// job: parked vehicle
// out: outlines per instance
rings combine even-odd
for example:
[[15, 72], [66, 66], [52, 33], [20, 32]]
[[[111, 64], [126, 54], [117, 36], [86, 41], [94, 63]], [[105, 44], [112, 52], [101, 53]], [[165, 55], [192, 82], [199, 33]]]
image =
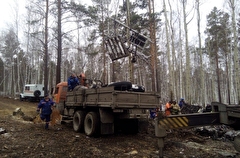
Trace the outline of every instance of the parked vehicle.
[[31, 101], [37, 101], [41, 100], [44, 96], [44, 85], [42, 84], [27, 84], [24, 86], [24, 90], [23, 93], [20, 94], [20, 100], [22, 101], [26, 100]]

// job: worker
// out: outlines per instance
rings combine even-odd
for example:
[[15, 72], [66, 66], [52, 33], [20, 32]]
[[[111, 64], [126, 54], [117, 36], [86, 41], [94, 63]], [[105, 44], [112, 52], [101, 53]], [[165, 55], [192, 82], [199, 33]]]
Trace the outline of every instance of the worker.
[[85, 74], [84, 73], [80, 73], [78, 77], [80, 85], [83, 86], [87, 86], [86, 81], [85, 83], [86, 79]]
[[181, 110], [185, 104], [186, 106], [185, 100], [184, 102], [184, 98], [181, 98], [179, 102], [179, 106]]
[[43, 120], [44, 122], [44, 119], [46, 123], [45, 125], [45, 129], [49, 129], [50, 116], [51, 116], [53, 106], [55, 103], [50, 99], [48, 95], [46, 95], [45, 94], [44, 99], [42, 99], [39, 103], [37, 108], [37, 112], [40, 113], [40, 109], [41, 109], [41, 113], [40, 116], [41, 120]]
[[70, 77], [68, 79], [68, 91], [72, 91], [78, 84], [79, 86], [79, 81], [75, 74], [73, 72]]
[[180, 109], [181, 111], [180, 107], [175, 100], [174, 100], [171, 105], [172, 106], [171, 113], [172, 115], [176, 115], [180, 114]]
[[171, 103], [172, 105], [172, 101], [170, 101], [166, 103], [165, 110], [165, 115], [167, 116], [171, 114], [171, 110], [172, 108]]
[[206, 111], [207, 112], [211, 112], [212, 110], [212, 106], [209, 104], [207, 104], [205, 112]]
[[153, 119], [156, 117], [156, 112], [155, 108], [151, 109], [150, 110], [150, 118]]

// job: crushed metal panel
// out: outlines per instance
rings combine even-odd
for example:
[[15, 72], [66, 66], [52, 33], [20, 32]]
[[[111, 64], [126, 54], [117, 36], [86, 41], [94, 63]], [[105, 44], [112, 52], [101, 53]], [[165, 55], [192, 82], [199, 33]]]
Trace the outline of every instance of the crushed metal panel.
[[120, 38], [121, 37], [116, 36], [118, 37], [107, 38], [109, 39], [105, 40], [105, 44], [107, 49], [109, 53], [108, 53], [112, 61], [125, 57], [129, 56], [130, 53], [129, 52], [126, 48], [125, 44], [124, 44]]
[[134, 32], [133, 31], [130, 37], [130, 42], [134, 44], [135, 45], [139, 46], [140, 48], [144, 48], [145, 44], [146, 44], [147, 40], [144, 36], [138, 33]]
[[[144, 55], [143, 53], [146, 47], [147, 43], [152, 41], [147, 37], [142, 34], [137, 32], [137, 31], [132, 29], [126, 25], [115, 19], [111, 19], [114, 23], [114, 29], [110, 32], [108, 36], [106, 33], [105, 44], [106, 48], [110, 57], [112, 61], [126, 57], [130, 55], [131, 54], [133, 54], [134, 59], [136, 59], [136, 56], [145, 61], [149, 60], [149, 56]], [[129, 31], [129, 37], [128, 35], [127, 31], [128, 33]]]

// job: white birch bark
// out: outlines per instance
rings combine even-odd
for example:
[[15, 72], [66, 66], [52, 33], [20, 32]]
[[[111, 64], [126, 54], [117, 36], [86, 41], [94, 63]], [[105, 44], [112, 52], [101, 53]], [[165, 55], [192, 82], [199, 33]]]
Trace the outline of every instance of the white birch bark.
[[234, 53], [233, 57], [234, 63], [234, 75], [236, 91], [236, 95], [237, 97], [235, 103], [238, 103], [239, 105], [240, 99], [240, 85], [239, 81], [240, 83], [239, 76], [239, 58], [238, 54], [237, 37], [236, 23], [235, 10], [236, 6], [235, 4], [235, 0], [228, 0], [228, 3], [231, 10], [232, 23], [231, 26], [232, 24], [233, 41], [233, 49]]
[[165, 0], [163, 0], [164, 15], [165, 19], [165, 29], [166, 39], [166, 43], [167, 51], [166, 49], [167, 57], [168, 73], [169, 89], [168, 93], [169, 92], [168, 96], [170, 100], [173, 99], [171, 95], [173, 91], [173, 84], [172, 79], [173, 81], [172, 70], [172, 64], [171, 55], [172, 57], [170, 49], [169, 33], [169, 23], [167, 13], [168, 12], [166, 8], [166, 5]]
[[200, 101], [199, 104], [202, 105], [206, 105], [206, 94], [205, 96], [206, 91], [204, 83], [204, 80], [205, 76], [204, 78], [203, 62], [202, 51], [201, 34], [201, 28], [200, 21], [201, 23], [200, 8], [200, 0], [196, 0], [197, 8], [196, 7], [197, 11], [197, 22], [198, 38], [198, 44], [199, 50], [198, 52], [200, 56], [200, 72], [201, 70], [200, 77], [200, 88], [201, 86], [199, 93], [200, 98], [199, 101]]

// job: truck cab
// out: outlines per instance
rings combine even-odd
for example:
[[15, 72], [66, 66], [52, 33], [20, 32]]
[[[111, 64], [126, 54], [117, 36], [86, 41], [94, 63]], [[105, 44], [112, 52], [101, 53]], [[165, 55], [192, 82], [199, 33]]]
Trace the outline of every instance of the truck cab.
[[27, 84], [24, 86], [24, 90], [23, 93], [20, 94], [20, 101], [26, 100], [31, 101], [40, 101], [43, 97], [44, 99], [44, 85], [42, 84]]
[[51, 95], [53, 100], [56, 104], [57, 105], [56, 107], [62, 116], [63, 115], [64, 115], [65, 102], [67, 95], [68, 87], [68, 83], [66, 82], [61, 82], [57, 84], [56, 87], [54, 87], [51, 91]]
[[53, 88], [51, 95], [52, 93], [52, 97], [55, 103], [59, 103], [65, 101], [66, 97], [67, 89], [68, 91], [68, 86], [67, 82], [61, 82], [59, 83], [58, 83], [54, 89]]

